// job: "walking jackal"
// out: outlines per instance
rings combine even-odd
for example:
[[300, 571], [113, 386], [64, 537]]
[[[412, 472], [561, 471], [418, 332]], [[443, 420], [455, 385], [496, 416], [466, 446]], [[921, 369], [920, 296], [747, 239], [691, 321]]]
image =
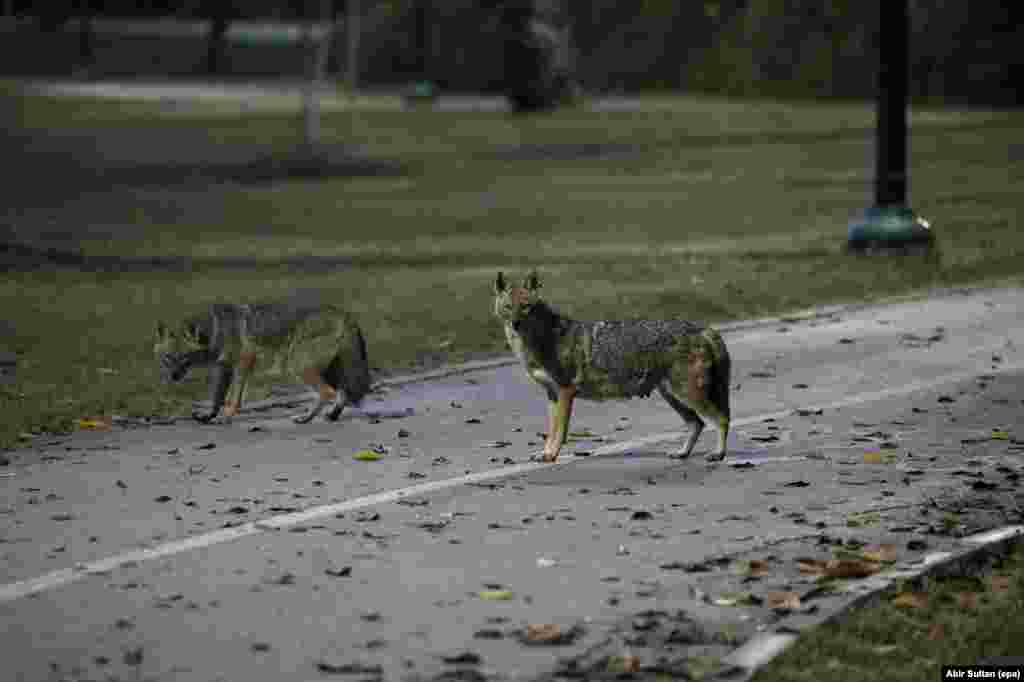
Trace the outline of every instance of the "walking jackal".
[[160, 359], [162, 379], [166, 382], [180, 382], [192, 367], [209, 365], [211, 410], [206, 414], [193, 412], [193, 417], [200, 422], [210, 422], [223, 409], [225, 417], [233, 417], [241, 409], [249, 379], [256, 364], [272, 360], [276, 369], [294, 374], [317, 392], [317, 401], [310, 409], [293, 417], [296, 424], [309, 422], [331, 403], [324, 419], [336, 421], [348, 404], [358, 405], [371, 388], [365, 340], [355, 318], [334, 305], [305, 302], [284, 302], [248, 305], [214, 304], [207, 313], [188, 319], [172, 330], [158, 322], [154, 350]]
[[702, 416], [715, 422], [719, 430], [718, 450], [705, 456], [710, 462], [724, 459], [730, 421], [729, 397], [730, 359], [724, 342], [716, 330], [687, 320], [576, 321], [558, 313], [540, 298], [540, 280], [534, 270], [519, 287], [509, 286], [499, 271], [494, 286], [494, 313], [503, 323], [508, 345], [521, 359], [529, 376], [545, 389], [551, 406], [543, 460], [555, 461], [567, 437], [574, 398], [601, 400], [647, 396], [656, 389], [692, 430], [677, 457], [688, 458], [705, 426]]

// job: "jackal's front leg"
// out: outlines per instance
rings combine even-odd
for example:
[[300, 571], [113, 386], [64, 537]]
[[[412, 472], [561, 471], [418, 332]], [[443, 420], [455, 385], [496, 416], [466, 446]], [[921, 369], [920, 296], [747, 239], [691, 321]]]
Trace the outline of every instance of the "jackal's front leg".
[[562, 447], [566, 441], [568, 434], [568, 427], [571, 416], [573, 403], [577, 390], [575, 386], [559, 387], [557, 404], [555, 403], [552, 419], [553, 423], [549, 433], [549, 438], [545, 445], [544, 456], [544, 461], [549, 462], [556, 461]]
[[[317, 392], [317, 401], [310, 409], [293, 417], [293, 421], [300, 424], [307, 423], [317, 416], [327, 405], [338, 400], [338, 391], [326, 383], [320, 370], [315, 367], [308, 367], [303, 372], [303, 381]], [[337, 413], [340, 417], [340, 409]]]
[[224, 413], [225, 417], [230, 418], [236, 416], [239, 412], [244, 401], [247, 389], [248, 382], [253, 372], [257, 357], [256, 353], [252, 352], [245, 352], [240, 354], [238, 366], [238, 373], [237, 380], [234, 384], [224, 407]]
[[219, 362], [211, 366], [209, 380], [211, 408], [209, 412], [205, 414], [194, 410], [192, 414], [194, 419], [202, 423], [208, 423], [218, 416], [223, 405], [234, 375], [234, 368], [227, 364]]

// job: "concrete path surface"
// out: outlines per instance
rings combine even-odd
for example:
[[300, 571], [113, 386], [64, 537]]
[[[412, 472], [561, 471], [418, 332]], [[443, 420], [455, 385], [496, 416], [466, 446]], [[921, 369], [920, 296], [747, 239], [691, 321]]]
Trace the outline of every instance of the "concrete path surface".
[[[794, 561], [801, 557], [828, 559], [837, 546], [892, 544], [893, 570], [922, 565], [963, 547], [966, 534], [1020, 522], [1023, 497], [1024, 309], [1020, 290], [950, 291], [919, 300], [733, 325], [725, 333], [734, 361], [734, 428], [727, 462], [709, 467], [701, 456], [715, 444], [710, 426], [690, 461], [668, 459], [683, 426], [661, 399], [577, 404], [569, 451], [553, 466], [529, 459], [540, 450], [546, 407], [541, 393], [515, 364], [495, 363], [425, 381], [390, 384], [337, 424], [293, 425], [288, 416], [300, 407], [266, 404], [227, 425], [118, 423], [111, 431], [42, 438], [0, 472], [0, 619], [5, 635], [0, 646], [8, 679], [287, 680], [342, 679], [533, 679], [607, 668], [615, 656], [635, 656], [645, 672], [682, 675], [700, 665], [728, 672], [731, 652], [755, 635], [796, 631], [839, 613], [858, 593], [819, 594]], [[769, 607], [777, 592], [801, 595], [800, 607], [784, 612]], [[377, 462], [353, 459], [364, 450], [379, 453]]]

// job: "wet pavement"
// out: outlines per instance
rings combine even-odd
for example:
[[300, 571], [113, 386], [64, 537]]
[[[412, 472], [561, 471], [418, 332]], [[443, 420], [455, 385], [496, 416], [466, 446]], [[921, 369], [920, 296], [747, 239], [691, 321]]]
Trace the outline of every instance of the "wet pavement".
[[[268, 406], [223, 426], [178, 422], [145, 426], [121, 421], [112, 431], [40, 438], [31, 448], [12, 453], [0, 480], [0, 619], [6, 633], [1, 650], [14, 679], [293, 680], [332, 679], [596, 679], [625, 670], [676, 676], [729, 671], [726, 656], [757, 632], [796, 631], [837, 613], [854, 595], [817, 589], [816, 562], [868, 552], [890, 571], [960, 547], [964, 534], [1021, 522], [1024, 443], [1020, 417], [1024, 404], [1023, 309], [1017, 289], [946, 293], [921, 301], [847, 309], [732, 326], [725, 335], [734, 360], [734, 428], [727, 463], [708, 467], [701, 457], [715, 442], [711, 427], [688, 462], [666, 458], [681, 439], [679, 418], [658, 399], [577, 404], [568, 452], [555, 466], [529, 460], [541, 447], [547, 405], [518, 365], [505, 364], [421, 382], [390, 384], [337, 424], [293, 425], [288, 417], [298, 406]], [[375, 452], [377, 461], [355, 461], [360, 452]]]

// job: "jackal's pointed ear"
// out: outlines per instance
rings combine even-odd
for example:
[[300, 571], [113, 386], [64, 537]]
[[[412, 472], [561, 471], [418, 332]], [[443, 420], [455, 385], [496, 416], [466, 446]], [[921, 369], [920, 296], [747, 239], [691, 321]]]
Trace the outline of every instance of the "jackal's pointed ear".
[[502, 293], [506, 290], [507, 286], [504, 278], [502, 272], [498, 271], [496, 279], [494, 285], [494, 290], [496, 294]]
[[536, 269], [532, 269], [527, 275], [522, 286], [529, 291], [538, 291], [541, 287], [539, 275]]

